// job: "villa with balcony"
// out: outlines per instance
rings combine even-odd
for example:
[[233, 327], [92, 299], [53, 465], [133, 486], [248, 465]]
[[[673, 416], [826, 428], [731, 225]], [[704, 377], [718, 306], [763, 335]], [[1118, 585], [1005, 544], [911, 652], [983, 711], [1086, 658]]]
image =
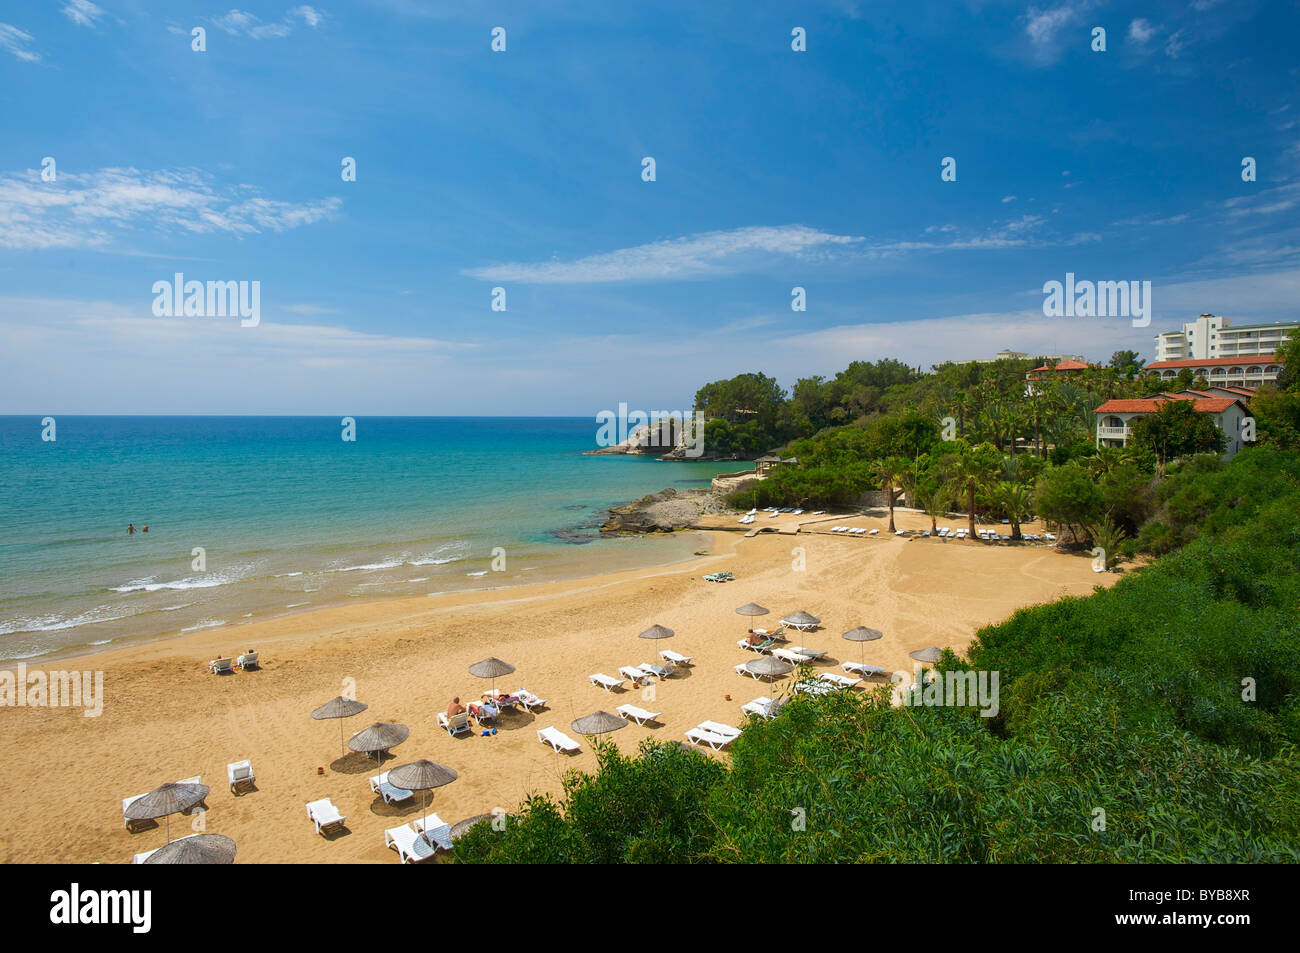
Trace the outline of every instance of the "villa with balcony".
[[1207, 397], [1190, 393], [1164, 394], [1152, 398], [1110, 400], [1096, 408], [1096, 444], [1098, 448], [1127, 446], [1133, 421], [1157, 412], [1163, 404], [1176, 400], [1192, 401], [1195, 412], [1209, 414], [1227, 438], [1224, 455], [1230, 457], [1243, 448], [1243, 422], [1251, 414], [1244, 400], [1234, 397]]

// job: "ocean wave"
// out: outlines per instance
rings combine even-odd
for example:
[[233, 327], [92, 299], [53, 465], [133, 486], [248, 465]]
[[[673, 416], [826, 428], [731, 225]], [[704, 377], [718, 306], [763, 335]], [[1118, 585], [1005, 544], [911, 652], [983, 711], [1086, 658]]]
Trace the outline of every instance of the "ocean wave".
[[466, 557], [463, 555], [458, 555], [442, 558], [430, 555], [416, 560], [409, 561], [405, 564], [412, 566], [440, 565], [462, 560]]
[[465, 576], [474, 577], [479, 577], [486, 576], [488, 571], [484, 571], [472, 572], [467, 572]]
[[210, 619], [203, 620], [192, 626], [180, 629], [181, 632], [190, 632], [202, 629], [218, 627], [226, 624], [225, 620], [219, 620]]
[[131, 581], [121, 586], [109, 587], [111, 591], [120, 593], [145, 592], [153, 592], [165, 590], [181, 591], [185, 590], [213, 588], [239, 581], [248, 575], [245, 569], [226, 572], [210, 573], [160, 583], [155, 576], [150, 576]]
[[138, 614], [133, 610], [114, 612], [110, 607], [100, 606], [73, 616], [53, 615], [13, 619], [0, 623], [0, 635], [34, 632], [58, 631], [90, 624], [116, 621]]

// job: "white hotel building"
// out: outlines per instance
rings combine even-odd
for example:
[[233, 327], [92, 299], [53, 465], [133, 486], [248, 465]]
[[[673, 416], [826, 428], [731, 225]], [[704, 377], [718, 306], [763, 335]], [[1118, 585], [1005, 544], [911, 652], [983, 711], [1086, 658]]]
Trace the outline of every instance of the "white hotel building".
[[1155, 362], [1161, 362], [1241, 358], [1274, 355], [1283, 342], [1300, 328], [1299, 322], [1232, 326], [1228, 318], [1205, 313], [1191, 322], [1185, 323], [1181, 331], [1166, 332], [1155, 335], [1156, 349]]

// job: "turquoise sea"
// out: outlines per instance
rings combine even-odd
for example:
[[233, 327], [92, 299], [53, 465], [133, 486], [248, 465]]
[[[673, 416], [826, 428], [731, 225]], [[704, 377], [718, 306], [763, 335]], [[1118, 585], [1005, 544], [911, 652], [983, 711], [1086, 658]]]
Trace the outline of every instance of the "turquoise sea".
[[[661, 489], [705, 486], [715, 473], [738, 469], [737, 463], [668, 463], [637, 456], [584, 456], [597, 444], [593, 418], [356, 418], [356, 441], [344, 441], [341, 417], [149, 417], [57, 416], [55, 441], [42, 441], [41, 417], [0, 417], [0, 660], [10, 661], [192, 631], [354, 601], [513, 585], [683, 559], [701, 544], [696, 534], [644, 539], [602, 539], [595, 534], [605, 508]], [[504, 549], [504, 570], [493, 570], [493, 549]]]

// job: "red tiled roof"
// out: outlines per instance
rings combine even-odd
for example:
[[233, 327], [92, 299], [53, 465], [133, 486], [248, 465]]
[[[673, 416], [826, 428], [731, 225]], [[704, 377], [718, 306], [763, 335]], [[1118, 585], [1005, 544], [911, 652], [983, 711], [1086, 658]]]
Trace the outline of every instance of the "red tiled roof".
[[1153, 362], [1145, 365], [1145, 369], [1174, 369], [1188, 367], [1242, 365], [1280, 363], [1275, 354], [1262, 354], [1264, 355], [1245, 356], [1196, 360], [1192, 359], [1185, 359]]
[[1109, 400], [1095, 409], [1094, 413], [1153, 413], [1159, 410], [1160, 406], [1170, 400], [1183, 400], [1192, 401], [1196, 412], [1211, 413], [1221, 413], [1240, 401], [1234, 398], [1198, 398], [1182, 395], [1163, 395], [1158, 398]]
[[1063, 359], [1057, 363], [1054, 367], [1046, 364], [1034, 368], [1030, 373], [1054, 370], [1058, 371], [1073, 370], [1085, 370], [1090, 368], [1094, 365], [1070, 359]]

